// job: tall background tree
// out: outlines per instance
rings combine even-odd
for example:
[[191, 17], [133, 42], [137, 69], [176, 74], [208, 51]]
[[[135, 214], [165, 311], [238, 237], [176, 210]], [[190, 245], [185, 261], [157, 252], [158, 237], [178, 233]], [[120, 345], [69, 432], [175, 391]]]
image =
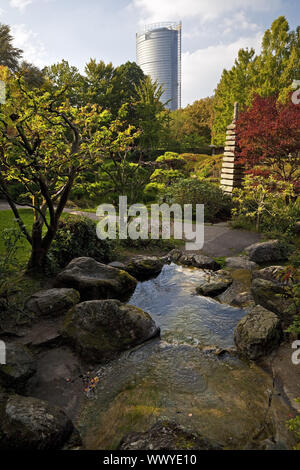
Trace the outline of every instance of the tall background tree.
[[300, 76], [300, 26], [295, 31], [291, 31], [285, 16], [281, 16], [272, 23], [271, 28], [266, 31], [263, 38], [261, 54], [255, 55], [254, 49], [241, 49], [231, 70], [224, 70], [215, 92], [214, 109], [214, 122], [212, 132], [212, 143], [216, 145], [224, 145], [226, 128], [232, 119], [234, 102], [238, 101], [242, 109], [250, 106], [255, 94], [266, 97], [276, 94], [278, 101], [284, 102], [290, 93], [293, 80]]
[[135, 87], [136, 89], [137, 99], [135, 105], [137, 119], [136, 120], [136, 125], [141, 131], [141, 135], [139, 139], [139, 144], [143, 152], [151, 159], [153, 150], [158, 148], [160, 140], [164, 140], [164, 134], [165, 125], [169, 118], [168, 113], [165, 108], [166, 103], [162, 103], [161, 99], [164, 92], [163, 87], [159, 85], [157, 81], [153, 82], [149, 76], [147, 76], [144, 81], [140, 81], [139, 85]]
[[10, 31], [10, 26], [0, 23], [0, 64], [7, 67], [14, 72], [18, 69], [19, 61], [22, 56], [23, 52], [22, 50], [13, 46], [13, 38]]
[[189, 151], [192, 149], [198, 149], [209, 145], [211, 141], [211, 131], [213, 119], [213, 97], [208, 97], [196, 101], [191, 105], [186, 106], [184, 109], [179, 109], [170, 113], [169, 134], [169, 145], [179, 151]]

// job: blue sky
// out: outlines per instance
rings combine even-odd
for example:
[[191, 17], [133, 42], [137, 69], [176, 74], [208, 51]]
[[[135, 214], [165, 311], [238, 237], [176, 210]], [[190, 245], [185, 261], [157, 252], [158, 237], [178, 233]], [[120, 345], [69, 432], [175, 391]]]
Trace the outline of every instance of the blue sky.
[[145, 23], [183, 20], [183, 37], [182, 92], [183, 106], [195, 100], [212, 94], [218, 82], [223, 69], [231, 67], [240, 47], [254, 47], [258, 52], [263, 33], [279, 15], [285, 15], [293, 29], [300, 24], [300, 0], [294, 0], [67, 0], [0, 0], [0, 22], [8, 24], [12, 27], [16, 45], [24, 50], [24, 59], [41, 66], [57, 62], [64, 58], [83, 71], [85, 64], [91, 57], [118, 65], [127, 61], [135, 61], [135, 34]]

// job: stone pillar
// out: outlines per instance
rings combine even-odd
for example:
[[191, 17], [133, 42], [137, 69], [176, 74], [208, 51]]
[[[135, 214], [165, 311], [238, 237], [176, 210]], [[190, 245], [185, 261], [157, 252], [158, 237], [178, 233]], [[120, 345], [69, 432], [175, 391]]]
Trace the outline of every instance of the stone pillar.
[[234, 103], [234, 114], [232, 123], [227, 127], [226, 135], [226, 139], [221, 174], [221, 180], [220, 184], [223, 191], [231, 194], [234, 188], [241, 187], [242, 180], [243, 176], [243, 171], [241, 166], [237, 164], [236, 152], [237, 148], [236, 123], [238, 116], [238, 103]]

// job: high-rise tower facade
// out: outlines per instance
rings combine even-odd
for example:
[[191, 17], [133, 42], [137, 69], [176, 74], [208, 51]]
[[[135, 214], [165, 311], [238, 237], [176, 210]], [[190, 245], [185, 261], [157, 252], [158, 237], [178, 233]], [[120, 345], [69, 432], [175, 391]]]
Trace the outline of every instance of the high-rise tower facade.
[[171, 110], [175, 110], [181, 107], [181, 33], [182, 27], [181, 23], [164, 22], [166, 23], [158, 23], [145, 26], [144, 30], [136, 34], [137, 62], [145, 74], [150, 76], [153, 81], [157, 80], [158, 82], [165, 90], [161, 101], [168, 102], [166, 106]]

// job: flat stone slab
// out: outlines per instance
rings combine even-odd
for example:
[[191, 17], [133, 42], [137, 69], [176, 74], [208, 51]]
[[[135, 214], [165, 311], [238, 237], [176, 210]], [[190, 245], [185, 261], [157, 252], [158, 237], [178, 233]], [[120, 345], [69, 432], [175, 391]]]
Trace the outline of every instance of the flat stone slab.
[[58, 274], [55, 283], [55, 287], [74, 288], [80, 292], [81, 301], [91, 300], [110, 299], [125, 299], [130, 297], [134, 291], [137, 284], [137, 280], [125, 271], [100, 263], [92, 258], [84, 257], [73, 259], [62, 272]]
[[32, 325], [28, 331], [24, 335], [24, 336], [18, 339], [18, 343], [22, 344], [30, 349], [36, 350], [40, 350], [46, 348], [51, 348], [56, 346], [61, 342], [62, 336], [60, 332], [60, 328], [63, 322], [63, 318], [59, 318], [54, 320], [42, 319], [38, 322]]
[[62, 408], [71, 419], [75, 419], [84, 398], [84, 386], [83, 378], [90, 369], [88, 365], [84, 364], [78, 356], [69, 348], [65, 346], [59, 346], [39, 353], [36, 360], [37, 369], [36, 373], [29, 381], [27, 385], [27, 394], [49, 402]]
[[247, 257], [242, 256], [240, 257], [230, 257], [226, 258], [226, 267], [228, 268], [241, 269], [253, 270], [258, 267], [258, 265]]

